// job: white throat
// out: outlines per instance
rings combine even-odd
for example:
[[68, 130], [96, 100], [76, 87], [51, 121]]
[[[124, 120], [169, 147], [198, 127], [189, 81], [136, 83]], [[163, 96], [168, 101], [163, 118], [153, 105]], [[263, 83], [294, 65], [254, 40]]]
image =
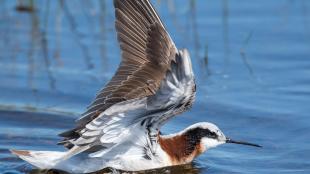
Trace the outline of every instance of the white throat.
[[217, 146], [225, 143], [224, 141], [219, 141], [215, 139], [208, 138], [204, 137], [206, 138], [202, 138], [201, 141], [201, 142], [206, 149], [208, 149], [212, 148], [217, 147]]

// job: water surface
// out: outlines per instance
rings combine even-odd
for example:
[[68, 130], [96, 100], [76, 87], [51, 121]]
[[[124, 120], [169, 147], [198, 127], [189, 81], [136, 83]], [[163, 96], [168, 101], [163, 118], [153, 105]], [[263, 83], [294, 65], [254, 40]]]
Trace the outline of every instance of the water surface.
[[[227, 136], [260, 144], [265, 147], [260, 149], [229, 144], [213, 149], [202, 155], [190, 165], [149, 172], [157, 173], [217, 173], [310, 173], [310, 116], [310, 0], [274, 0], [266, 1], [254, 0], [250, 1], [232, 0], [180, 0], [170, 1], [153, 1], [177, 46], [188, 48], [191, 54], [197, 83], [197, 100], [191, 110], [172, 120], [162, 129], [164, 133], [176, 132], [196, 122], [207, 121], [217, 124]], [[111, 1], [47, 1], [21, 1], [1, 0], [0, 5], [0, 141], [0, 173], [38, 173], [32, 167], [9, 153], [9, 149], [50, 150], [64, 150], [61, 146], [54, 145], [61, 139], [56, 134], [72, 127], [74, 121], [85, 109], [99, 89], [108, 81], [115, 71], [120, 61], [120, 55], [114, 28], [114, 14]]]

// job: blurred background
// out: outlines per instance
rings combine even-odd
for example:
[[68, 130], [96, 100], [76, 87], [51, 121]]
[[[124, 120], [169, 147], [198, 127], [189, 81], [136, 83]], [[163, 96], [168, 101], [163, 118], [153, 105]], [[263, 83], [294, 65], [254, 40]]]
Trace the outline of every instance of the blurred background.
[[[202, 155], [190, 166], [180, 169], [189, 173], [310, 173], [310, 116], [310, 0], [271, 0], [267, 1], [255, 0], [152, 0], [153, 5], [156, 8], [178, 48], [186, 48], [190, 51], [197, 83], [197, 98], [194, 107], [188, 112], [174, 119], [163, 128], [164, 133], [176, 132], [195, 122], [208, 121], [217, 124], [227, 136], [250, 141], [263, 145], [264, 149], [256, 149], [234, 145], [225, 145]], [[66, 129], [73, 127], [74, 121], [85, 109], [95, 95], [113, 75], [120, 61], [120, 52], [114, 27], [114, 9], [112, 0], [72, 0], [0, 0], [0, 172], [26, 173], [31, 171], [32, 167], [11, 155], [7, 149], [64, 150], [55, 144], [59, 139], [56, 134]]]

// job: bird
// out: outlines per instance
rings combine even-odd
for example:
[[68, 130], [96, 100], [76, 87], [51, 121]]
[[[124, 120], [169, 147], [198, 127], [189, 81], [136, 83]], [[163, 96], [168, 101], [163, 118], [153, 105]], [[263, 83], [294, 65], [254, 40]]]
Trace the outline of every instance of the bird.
[[190, 109], [195, 99], [196, 89], [195, 78], [192, 67], [190, 55], [188, 49], [178, 49], [166, 29], [162, 21], [149, 0], [114, 0], [115, 18], [115, 27], [121, 52], [121, 62], [116, 72], [110, 81], [99, 91], [90, 105], [77, 121], [74, 128], [59, 134], [64, 139], [57, 144], [63, 145], [66, 149], [65, 151], [44, 151], [22, 150], [11, 150], [12, 153], [36, 167], [42, 169], [55, 169], [75, 173], [85, 173], [94, 172], [106, 168], [112, 168], [125, 171], [137, 171], [160, 168], [169, 166], [186, 164], [191, 162], [198, 156], [208, 150], [222, 144], [231, 143], [260, 147], [260, 145], [242, 141], [238, 141], [228, 138], [214, 123], [202, 122], [194, 124], [177, 133], [164, 135], [160, 132], [160, 128], [173, 117]]

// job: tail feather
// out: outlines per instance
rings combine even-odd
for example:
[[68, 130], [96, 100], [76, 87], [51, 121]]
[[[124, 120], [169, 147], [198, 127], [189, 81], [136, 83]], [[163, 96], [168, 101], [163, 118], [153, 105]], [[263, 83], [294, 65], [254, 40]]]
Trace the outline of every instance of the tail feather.
[[40, 169], [55, 169], [72, 173], [87, 173], [94, 172], [101, 169], [106, 168], [105, 164], [103, 164], [103, 160], [102, 159], [94, 158], [89, 158], [82, 155], [81, 156], [77, 155], [78, 156], [74, 155], [80, 152], [78, 148], [71, 151], [70, 150], [65, 152], [49, 151], [39, 151], [17, 150], [11, 150], [12, 153], [16, 155], [20, 158], [28, 162], [34, 166]]
[[19, 150], [11, 150], [12, 153], [16, 155], [20, 158], [39, 168], [44, 169], [50, 169], [54, 167], [58, 164], [58, 162], [62, 161], [63, 158], [66, 154], [66, 152], [48, 151], [37, 151]]

